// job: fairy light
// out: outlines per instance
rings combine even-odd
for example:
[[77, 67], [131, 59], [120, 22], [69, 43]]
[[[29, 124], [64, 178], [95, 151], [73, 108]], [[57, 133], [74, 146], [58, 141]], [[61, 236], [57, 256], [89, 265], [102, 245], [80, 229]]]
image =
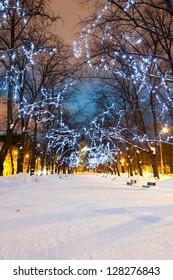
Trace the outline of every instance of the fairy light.
[[[78, 59], [82, 53], [82, 48], [85, 49], [86, 58], [90, 68], [94, 68], [94, 70], [98, 71], [102, 70], [104, 76], [114, 73], [115, 75], [119, 75], [122, 79], [128, 80], [133, 85], [135, 85], [137, 95], [140, 101], [141, 106], [145, 107], [149, 100], [149, 95], [146, 93], [150, 93], [155, 96], [157, 104], [163, 104], [159, 92], [165, 91], [166, 98], [169, 100], [169, 74], [162, 74], [159, 70], [159, 60], [151, 55], [135, 55], [129, 51], [128, 46], [136, 48], [142, 46], [143, 41], [141, 37], [135, 36], [129, 32], [123, 32], [122, 36], [118, 35], [115, 36], [110, 23], [104, 25], [102, 21], [104, 13], [104, 22], [106, 22], [107, 13], [111, 12], [109, 8], [111, 6], [106, 6], [96, 18], [95, 21], [87, 25], [80, 36], [79, 43], [75, 42], [75, 47], [74, 51]], [[118, 120], [118, 124], [113, 134], [110, 127], [105, 131], [104, 126], [105, 116], [109, 114], [109, 109], [100, 116], [99, 115], [100, 123], [96, 117], [91, 123], [91, 130], [89, 133], [91, 141], [91, 145], [92, 149], [89, 155], [89, 166], [94, 167], [101, 163], [107, 163], [108, 161], [107, 156], [109, 149], [112, 153], [117, 147], [108, 148], [108, 147], [103, 148], [102, 144], [104, 139], [110, 144], [113, 138], [126, 143], [126, 140], [123, 133], [129, 129], [124, 127], [122, 121], [124, 120], [123, 113], [120, 114]], [[148, 138], [146, 134], [138, 135], [137, 133], [140, 129], [140, 127], [133, 127], [131, 132], [131, 141], [142, 144], [151, 142], [153, 140]], [[96, 31], [100, 36], [100, 44], [102, 51], [100, 57], [97, 56], [97, 63], [95, 63], [95, 55], [92, 55], [90, 45], [95, 41], [91, 39], [94, 38]], [[160, 112], [159, 120], [163, 120], [167, 112], [168, 107], [165, 103]], [[125, 12], [135, 4], [135, 1], [128, 1], [125, 7]], [[157, 85], [153, 88], [152, 79], [150, 78], [154, 78], [158, 79], [159, 89]], [[108, 48], [110, 44], [112, 48]], [[150, 71], [152, 67], [152, 74]], [[125, 67], [121, 67], [122, 64]], [[94, 126], [94, 132], [92, 130]]]
[[124, 9], [124, 11], [130, 10], [128, 9], [130, 8], [135, 4], [135, 0], [128, 0], [127, 3], [126, 7]]
[[[93, 34], [92, 32], [97, 28], [103, 19], [111, 10], [111, 0], [109, 4], [104, 6], [101, 12], [92, 23], [87, 25], [81, 33], [79, 43], [73, 41], [74, 54], [79, 60], [85, 51], [87, 62], [89, 67], [97, 71], [102, 71], [106, 75], [113, 74], [118, 75], [123, 79], [130, 81], [132, 85], [136, 85], [137, 93], [141, 101], [145, 104], [148, 100], [148, 96], [145, 92], [151, 92], [152, 88], [150, 68], [152, 64], [154, 70], [153, 75], [161, 80], [160, 84], [161, 90], [166, 92], [166, 97], [170, 102], [169, 95], [169, 87], [168, 85], [169, 73], [160, 74], [158, 67], [159, 61], [155, 58], [149, 55], [143, 57], [139, 55], [135, 56], [128, 51], [128, 43], [136, 48], [142, 46], [142, 39], [137, 36], [136, 37], [129, 32], [125, 32], [120, 36], [114, 35], [114, 31], [110, 23], [103, 26], [103, 36], [100, 40], [100, 45], [107, 51], [106, 47], [110, 44], [113, 46], [110, 54], [111, 58], [107, 56], [107, 52], [103, 52], [96, 63], [91, 54], [90, 39]], [[30, 121], [35, 115], [38, 123], [55, 122], [57, 127], [49, 130], [44, 139], [47, 143], [49, 153], [55, 150], [60, 160], [67, 160], [70, 167], [79, 165], [80, 161], [80, 157], [77, 152], [78, 148], [78, 142], [79, 136], [77, 132], [70, 129], [64, 121], [64, 117], [63, 106], [61, 106], [62, 97], [67, 90], [69, 85], [64, 85], [56, 96], [50, 97], [50, 93], [46, 88], [42, 87], [39, 92], [38, 99], [34, 100], [34, 104], [29, 104], [27, 98], [23, 98], [23, 103], [19, 112], [26, 116], [30, 116]], [[98, 117], [91, 122], [91, 126], [87, 133], [91, 142], [91, 149], [88, 159], [88, 166], [93, 168], [101, 164], [108, 164], [113, 163], [113, 160], [117, 154], [118, 148], [115, 144], [115, 140], [126, 143], [124, 135], [127, 130], [123, 125], [124, 113], [121, 109], [118, 112], [115, 103]], [[7, 85], [8, 81], [15, 83], [14, 90], [15, 93], [14, 98], [16, 99], [21, 86], [24, 82], [24, 77], [25, 71], [28, 71], [30, 66], [35, 64], [35, 59], [39, 53], [45, 52], [52, 56], [59, 50], [55, 47], [49, 49], [45, 48], [39, 48], [32, 42], [28, 41], [23, 43], [20, 50], [22, 54], [27, 59], [27, 64], [24, 69], [20, 70], [16, 67], [15, 63], [18, 53], [13, 50], [11, 54], [13, 65], [6, 76], [4, 86]], [[117, 123], [115, 127], [104, 128], [104, 123], [106, 118], [110, 113], [113, 109], [117, 117]], [[138, 128], [136, 126], [131, 133], [131, 140], [141, 143], [145, 143], [151, 141], [146, 135], [137, 135]], [[28, 23], [25, 13], [20, 7], [20, 1], [16, 1], [16, 6], [11, 7], [21, 16], [22, 15], [24, 25]], [[8, 18], [6, 13], [9, 3], [7, 0], [0, 4], [0, 9], [3, 13], [4, 21]], [[57, 115], [48, 110], [48, 104], [58, 108], [60, 113], [60, 118], [56, 119]], [[158, 117], [163, 120], [168, 107], [165, 103]], [[125, 11], [131, 8], [136, 2], [132, 0], [127, 2], [125, 7]], [[5, 53], [0, 53], [0, 58], [4, 60], [11, 55], [7, 52]], [[160, 96], [153, 91], [159, 105], [162, 101]]]
[[78, 151], [78, 143], [79, 135], [76, 131], [72, 130], [66, 125], [61, 123], [61, 125], [56, 129], [49, 130], [45, 136], [44, 139], [47, 143], [48, 148], [47, 151], [48, 152], [56, 151], [56, 157], [58, 161], [58, 164], [62, 166], [63, 162], [67, 162], [70, 168], [79, 166], [80, 162], [81, 164], [81, 159]]
[[[43, 86], [40, 88], [36, 97], [31, 97], [27, 94], [22, 96], [23, 101], [19, 103], [19, 95], [24, 85], [26, 72], [30, 80], [31, 75], [30, 74], [36, 63], [37, 58], [40, 54], [45, 53], [50, 56], [55, 56], [58, 52], [58, 47], [54, 46], [49, 48], [45, 47], [39, 47], [30, 40], [29, 31], [27, 27], [30, 17], [28, 13], [21, 8], [21, 1], [1, 1], [0, 6], [1, 18], [3, 18], [3, 26], [1, 25], [1, 29], [8, 23], [9, 17], [9, 11], [14, 11], [24, 29], [24, 38], [18, 46], [13, 49], [2, 51], [0, 53], [0, 57], [1, 61], [9, 61], [9, 67], [4, 76], [4, 80], [1, 84], [2, 90], [7, 92], [10, 84], [13, 88], [13, 101], [18, 102], [19, 114], [19, 118], [28, 117], [31, 125], [33, 118], [36, 118], [37, 125], [40, 127], [46, 123], [49, 123], [50, 128], [44, 139], [48, 143], [47, 148], [48, 146], [47, 152], [53, 153], [51, 152], [56, 148], [56, 153], [62, 156], [65, 150], [68, 145], [70, 153], [76, 149], [77, 143], [77, 135], [64, 123], [63, 116], [64, 113], [61, 107], [62, 96], [65, 94], [69, 87], [73, 85], [70, 79], [68, 79], [68, 83], [57, 87], [56, 92], [51, 96], [51, 90]], [[78, 165], [80, 160], [78, 155], [74, 156], [74, 153], [69, 160], [72, 165]], [[16, 63], [21, 60], [26, 62], [23, 67], [18, 63]], [[53, 125], [59, 126], [59, 130], [52, 130]], [[57, 118], [57, 113], [61, 108], [60, 119]], [[10, 129], [14, 129], [14, 125], [12, 122]], [[68, 152], [63, 158], [68, 158], [69, 154]], [[39, 83], [39, 78], [37, 75], [36, 83]]]
[[[3, 29], [6, 24], [8, 24], [9, 16], [9, 11], [12, 11], [16, 13], [16, 17], [18, 17], [20, 21], [23, 25], [25, 34], [25, 38], [17, 48], [4, 50], [3, 52], [0, 52], [0, 59], [4, 61], [11, 61], [11, 67], [9, 67], [6, 76], [5, 81], [2, 85], [2, 90], [6, 92], [8, 88], [7, 84], [14, 83], [14, 99], [17, 100], [18, 96], [17, 91], [19, 92], [23, 85], [24, 79], [24, 74], [26, 70], [29, 70], [29, 65], [34, 65], [36, 56], [37, 56], [42, 52], [46, 52], [52, 55], [57, 54], [57, 47], [49, 48], [38, 48], [33, 42], [29, 40], [27, 27], [30, 18], [30, 14], [26, 12], [23, 8], [21, 1], [1, 1], [0, 6], [1, 15], [4, 21], [0, 28]], [[16, 61], [20, 61], [21, 56], [26, 59], [26, 63], [23, 69], [19, 69]]]

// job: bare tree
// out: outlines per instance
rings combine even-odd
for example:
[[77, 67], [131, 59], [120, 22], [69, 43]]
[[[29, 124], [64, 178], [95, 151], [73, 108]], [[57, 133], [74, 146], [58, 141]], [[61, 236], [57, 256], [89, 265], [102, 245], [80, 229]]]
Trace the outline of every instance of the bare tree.
[[[157, 159], [159, 150], [158, 146], [159, 142], [160, 125], [165, 119], [170, 120], [172, 112], [172, 29], [172, 15], [165, 2], [149, 1], [133, 1], [101, 1], [105, 2], [100, 12], [97, 11], [83, 23], [83, 27], [79, 40], [79, 48], [75, 47], [76, 58], [80, 56], [83, 50], [80, 46], [84, 41], [85, 53], [84, 63], [87, 63], [92, 73], [95, 71], [96, 75], [102, 79], [107, 79], [109, 86], [111, 80], [115, 80], [114, 85], [115, 91], [121, 93], [118, 98], [123, 101], [126, 123], [126, 130], [131, 131], [128, 135], [128, 140], [133, 144], [132, 138], [136, 132], [136, 139], [145, 143], [146, 152], [149, 152], [153, 169], [154, 176], [158, 178]], [[148, 126], [147, 113], [154, 129]], [[117, 93], [115, 96], [115, 103], [118, 104], [117, 97]], [[164, 110], [162, 105], [164, 100]], [[155, 147], [150, 144], [153, 142]]]
[[46, 5], [48, 4], [46, 0], [28, 1], [21, 0], [17, 2], [15, 1], [4, 1], [2, 4], [0, 16], [1, 27], [0, 32], [0, 59], [1, 65], [4, 70], [1, 70], [6, 73], [6, 78], [5, 82], [7, 95], [7, 118], [6, 139], [0, 152], [0, 175], [4, 174], [3, 173], [3, 164], [9, 148], [12, 139], [13, 131], [17, 122], [18, 122], [18, 118], [14, 120], [13, 109], [13, 105], [14, 101], [18, 99], [22, 99], [25, 76], [27, 69], [33, 62], [35, 56], [42, 50], [43, 46], [39, 46], [34, 43], [31, 39], [29, 33], [29, 29], [32, 22], [35, 18], [43, 17], [51, 21], [57, 19], [49, 13], [46, 9]]

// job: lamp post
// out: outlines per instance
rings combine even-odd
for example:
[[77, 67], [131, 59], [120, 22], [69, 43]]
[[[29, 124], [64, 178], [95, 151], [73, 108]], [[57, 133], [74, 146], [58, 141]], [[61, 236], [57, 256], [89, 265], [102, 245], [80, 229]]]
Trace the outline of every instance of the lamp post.
[[161, 171], [162, 176], [164, 174], [164, 170], [163, 155], [162, 140], [162, 134], [164, 134], [168, 133], [169, 130], [167, 126], [165, 126], [161, 131], [161, 133], [159, 133], [159, 137], [160, 151], [160, 157]]

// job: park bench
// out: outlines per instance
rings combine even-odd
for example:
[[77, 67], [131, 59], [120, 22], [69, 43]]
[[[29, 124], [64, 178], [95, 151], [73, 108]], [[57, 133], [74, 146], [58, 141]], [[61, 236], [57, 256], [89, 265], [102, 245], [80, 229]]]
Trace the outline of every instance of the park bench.
[[137, 182], [137, 180], [133, 179], [131, 179], [130, 182], [127, 182], [127, 186], [128, 185], [136, 184]]
[[142, 185], [142, 187], [146, 188], [150, 188], [150, 186], [156, 186], [156, 182], [147, 182], [147, 185]]

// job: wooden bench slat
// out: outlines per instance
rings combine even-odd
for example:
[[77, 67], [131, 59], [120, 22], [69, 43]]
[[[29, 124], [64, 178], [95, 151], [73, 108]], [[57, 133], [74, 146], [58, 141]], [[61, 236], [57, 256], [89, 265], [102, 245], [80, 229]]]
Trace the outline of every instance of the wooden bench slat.
[[147, 182], [147, 185], [150, 186], [156, 186], [156, 183], [154, 182]]

